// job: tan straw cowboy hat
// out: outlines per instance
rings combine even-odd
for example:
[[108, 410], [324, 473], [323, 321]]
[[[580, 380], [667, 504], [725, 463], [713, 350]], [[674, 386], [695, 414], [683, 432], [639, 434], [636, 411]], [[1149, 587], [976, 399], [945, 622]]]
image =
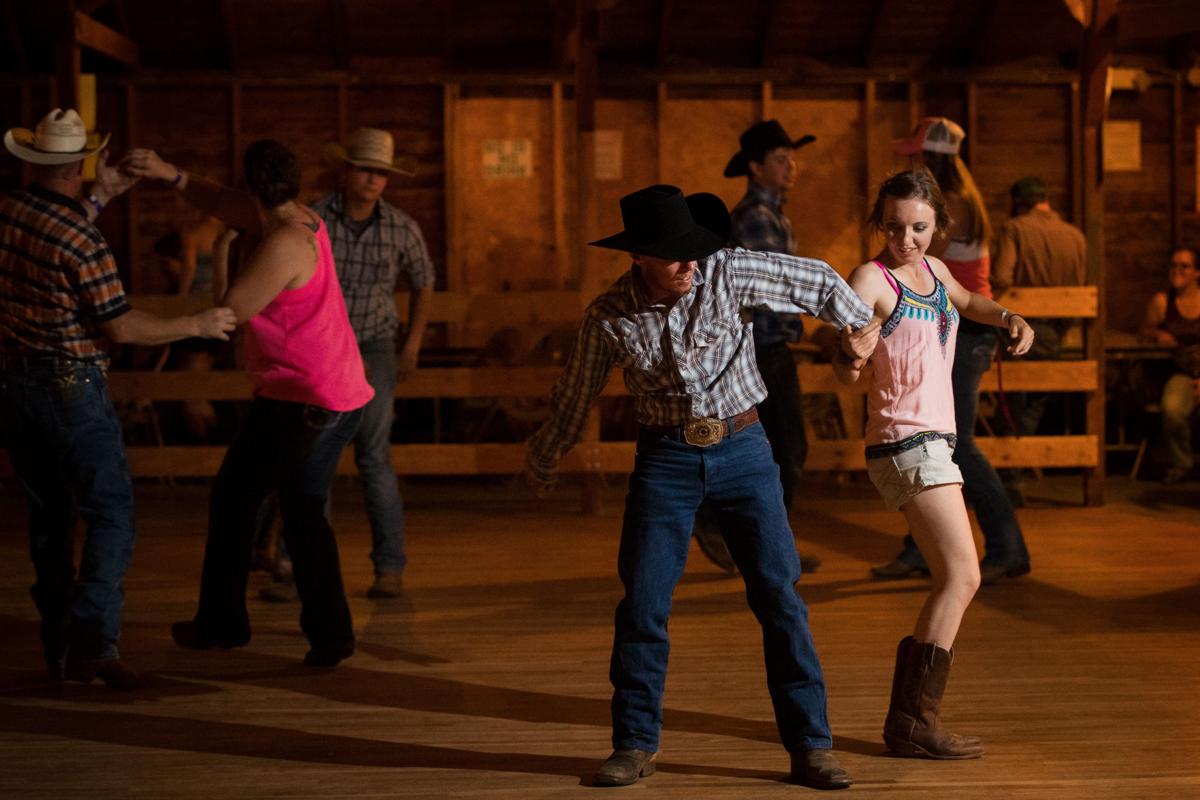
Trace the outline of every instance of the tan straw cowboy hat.
[[387, 131], [379, 129], [363, 127], [357, 129], [350, 134], [345, 147], [336, 142], [328, 143], [323, 150], [328, 160], [349, 163], [356, 166], [381, 169], [410, 176], [415, 175], [417, 170], [417, 160], [410, 156], [394, 156], [394, 144], [392, 135]]
[[63, 110], [55, 108], [39, 123], [34, 132], [24, 128], [13, 128], [7, 131], [4, 137], [4, 144], [7, 150], [21, 160], [38, 165], [61, 165], [85, 159], [103, 149], [111, 136], [106, 133], [95, 146], [88, 147], [89, 137], [82, 119], [74, 109]]

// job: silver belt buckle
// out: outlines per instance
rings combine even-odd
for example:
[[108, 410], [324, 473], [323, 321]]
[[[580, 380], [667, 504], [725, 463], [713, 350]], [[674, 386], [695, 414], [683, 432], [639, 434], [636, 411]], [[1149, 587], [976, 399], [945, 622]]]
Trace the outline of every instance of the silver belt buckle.
[[718, 443], [725, 434], [726, 424], [723, 420], [715, 418], [703, 418], [687, 422], [684, 426], [684, 438], [687, 443], [694, 446], [705, 447]]

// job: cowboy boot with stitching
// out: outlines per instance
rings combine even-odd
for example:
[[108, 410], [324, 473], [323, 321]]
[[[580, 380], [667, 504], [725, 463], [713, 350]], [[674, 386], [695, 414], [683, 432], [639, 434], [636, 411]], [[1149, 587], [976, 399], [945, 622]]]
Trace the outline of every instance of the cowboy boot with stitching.
[[621, 786], [633, 784], [640, 778], [652, 776], [656, 770], [656, 760], [659, 753], [633, 749], [616, 749], [600, 767], [593, 780], [594, 786]]
[[941, 648], [931, 642], [917, 642], [910, 636], [903, 639], [898, 646], [891, 701], [883, 732], [884, 741], [890, 750], [900, 756], [940, 759], [964, 759], [977, 758], [983, 755], [983, 745], [977, 737], [953, 734], [943, 729], [939, 716], [940, 705], [945, 689], [953, 656], [952, 652]]

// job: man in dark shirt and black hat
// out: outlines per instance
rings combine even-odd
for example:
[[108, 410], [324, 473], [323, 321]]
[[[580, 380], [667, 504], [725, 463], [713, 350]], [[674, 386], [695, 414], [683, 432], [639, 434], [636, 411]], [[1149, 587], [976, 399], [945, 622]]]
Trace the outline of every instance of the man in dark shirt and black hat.
[[[731, 213], [731, 245], [758, 251], [796, 255], [796, 243], [789, 218], [782, 212], [787, 190], [794, 185], [797, 173], [794, 151], [815, 141], [815, 136], [805, 135], [793, 140], [777, 120], [766, 120], [749, 127], [739, 138], [740, 149], [734, 154], [723, 171], [726, 178], [747, 177], [747, 191]], [[796, 314], [780, 314], [764, 306], [753, 310], [753, 336], [756, 363], [768, 395], [757, 407], [774, 459], [779, 467], [785, 507], [790, 512], [807, 454], [807, 445], [800, 384], [789, 343], [797, 341], [805, 334], [802, 322]], [[720, 531], [708, 513], [702, 511], [694, 533], [703, 553], [731, 574], [737, 570]], [[821, 563], [816, 555], [800, 554], [802, 573], [814, 571]]]

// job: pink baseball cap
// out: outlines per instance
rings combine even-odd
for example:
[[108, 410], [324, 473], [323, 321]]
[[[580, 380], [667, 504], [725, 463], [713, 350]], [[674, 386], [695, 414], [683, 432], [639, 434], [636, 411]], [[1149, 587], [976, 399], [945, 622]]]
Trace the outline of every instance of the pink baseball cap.
[[923, 151], [927, 151], [953, 155], [958, 154], [962, 142], [965, 138], [965, 133], [961, 126], [946, 117], [924, 117], [911, 135], [906, 138], [893, 140], [892, 145], [895, 152], [902, 155], [915, 155]]

